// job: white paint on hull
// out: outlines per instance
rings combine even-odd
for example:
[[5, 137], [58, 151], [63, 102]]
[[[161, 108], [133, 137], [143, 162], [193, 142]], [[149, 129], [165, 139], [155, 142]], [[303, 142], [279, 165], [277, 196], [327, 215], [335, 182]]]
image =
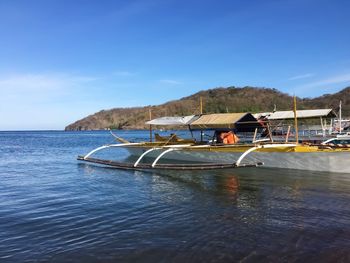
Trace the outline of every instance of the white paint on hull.
[[[350, 152], [252, 152], [245, 157], [242, 163], [252, 163], [263, 162], [265, 167], [295, 169], [315, 171], [335, 172], [340, 173], [350, 173]], [[176, 150], [168, 153], [163, 156], [162, 159], [181, 161], [194, 162], [232, 163], [235, 163], [244, 152], [229, 152], [201, 151]], [[126, 147], [130, 154], [135, 156], [139, 156], [149, 148], [145, 147]], [[153, 158], [157, 158], [164, 150], [155, 150], [146, 156]]]

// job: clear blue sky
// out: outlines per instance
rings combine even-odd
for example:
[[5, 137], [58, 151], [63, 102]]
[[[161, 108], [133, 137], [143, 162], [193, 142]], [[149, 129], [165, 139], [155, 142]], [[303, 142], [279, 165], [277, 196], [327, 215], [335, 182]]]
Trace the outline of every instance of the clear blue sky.
[[248, 0], [234, 1], [153, 0], [147, 1], [89, 0], [22, 0], [0, 0], [0, 130], [33, 129], [62, 129], [71, 122], [103, 109], [159, 104], [186, 96], [201, 90], [223, 86], [256, 86], [273, 88], [303, 97], [313, 97], [338, 91], [350, 84], [350, 1], [324, 0]]

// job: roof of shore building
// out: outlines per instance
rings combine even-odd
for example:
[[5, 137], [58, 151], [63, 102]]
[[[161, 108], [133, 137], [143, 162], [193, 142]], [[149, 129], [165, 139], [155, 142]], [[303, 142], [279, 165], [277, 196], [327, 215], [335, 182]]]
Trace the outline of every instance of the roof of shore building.
[[[331, 109], [315, 109], [313, 110], [297, 110], [296, 112], [297, 118], [317, 118], [322, 117], [329, 118], [336, 117], [336, 116], [335, 112]], [[294, 119], [294, 112], [292, 111], [277, 111], [275, 112], [258, 113], [254, 114], [255, 119], [256, 118], [265, 117], [269, 120], [279, 120]]]

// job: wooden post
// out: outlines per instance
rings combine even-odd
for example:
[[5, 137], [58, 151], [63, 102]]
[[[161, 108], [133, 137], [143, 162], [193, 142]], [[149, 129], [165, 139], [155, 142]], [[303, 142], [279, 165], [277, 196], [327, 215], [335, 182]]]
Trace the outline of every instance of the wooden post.
[[291, 126], [289, 124], [288, 128], [285, 141], [287, 143], [289, 139], [290, 130]]
[[294, 111], [293, 109], [294, 114], [294, 118], [295, 134], [296, 142], [297, 144], [299, 140], [298, 133], [298, 127], [297, 116], [297, 112], [296, 108], [297, 110], [296, 101], [296, 96], [294, 96]]
[[342, 101], [340, 101], [339, 106], [339, 122], [338, 120], [339, 124], [339, 134], [341, 134], [342, 130]]
[[191, 134], [191, 138], [195, 138], [193, 136], [193, 132], [190, 125], [188, 125], [188, 128]]
[[268, 122], [267, 124], [268, 134], [271, 142], [273, 142], [273, 139], [270, 125], [269, 124]]
[[[152, 142], [152, 126], [151, 124], [149, 128], [150, 136], [150, 142]], [[151, 108], [149, 108], [149, 120], [152, 120], [152, 117]]]
[[[201, 95], [200, 97], [200, 115], [204, 114], [203, 113], [203, 103]], [[202, 129], [200, 133], [201, 137], [201, 143], [203, 140], [203, 134], [204, 136], [203, 131]]]
[[255, 128], [255, 130], [253, 140], [252, 142], [254, 143], [256, 139], [257, 133], [258, 128]]
[[326, 134], [325, 128], [322, 117], [321, 115], [320, 119], [322, 132], [322, 136], [325, 137], [325, 132]]

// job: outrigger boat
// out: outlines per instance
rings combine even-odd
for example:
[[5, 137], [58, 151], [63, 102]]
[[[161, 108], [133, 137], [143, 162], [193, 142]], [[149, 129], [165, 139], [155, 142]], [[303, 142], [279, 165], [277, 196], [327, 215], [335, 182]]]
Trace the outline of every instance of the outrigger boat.
[[[116, 136], [122, 143], [106, 145], [93, 150], [85, 156], [78, 156], [79, 160], [103, 164], [125, 169], [210, 169], [244, 167], [258, 166], [263, 165], [267, 167], [343, 173], [350, 173], [350, 149], [349, 145], [299, 143], [297, 126], [296, 109], [295, 116], [296, 138], [295, 142], [289, 142], [287, 137], [285, 142], [273, 142], [270, 135], [270, 141], [255, 139], [258, 131], [257, 127], [262, 128], [261, 124], [249, 113], [235, 113], [195, 115], [183, 117], [165, 117], [152, 120], [146, 123], [151, 126], [188, 126], [191, 134], [200, 130], [201, 140], [189, 139], [182, 139], [175, 135], [164, 137], [156, 135], [153, 142], [151, 132], [150, 142], [129, 142]], [[121, 163], [113, 161], [93, 158], [90, 156], [101, 150], [114, 147], [121, 147], [127, 149], [129, 153], [138, 159], [133, 163]], [[218, 133], [229, 130], [239, 132], [254, 132], [253, 140], [247, 143], [225, 144], [216, 141]], [[213, 138], [210, 142], [203, 142], [203, 131], [215, 131]], [[190, 164], [179, 163], [163, 164], [159, 160], [169, 160], [186, 162], [190, 161], [195, 162]], [[151, 163], [142, 163], [147, 157], [153, 158]]]

